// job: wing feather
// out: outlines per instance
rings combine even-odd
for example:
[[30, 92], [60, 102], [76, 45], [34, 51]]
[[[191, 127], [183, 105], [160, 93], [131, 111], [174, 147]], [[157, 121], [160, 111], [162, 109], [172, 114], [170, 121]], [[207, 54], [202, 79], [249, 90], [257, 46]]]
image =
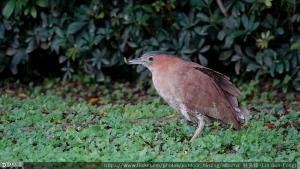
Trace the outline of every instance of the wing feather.
[[[197, 66], [196, 69], [206, 74], [213, 79], [222, 90], [229, 94], [236, 97], [240, 96], [240, 90], [233, 85], [230, 81], [230, 78], [226, 76], [225, 75], [208, 68], [201, 66]], [[231, 100], [230, 98], [229, 100]]]

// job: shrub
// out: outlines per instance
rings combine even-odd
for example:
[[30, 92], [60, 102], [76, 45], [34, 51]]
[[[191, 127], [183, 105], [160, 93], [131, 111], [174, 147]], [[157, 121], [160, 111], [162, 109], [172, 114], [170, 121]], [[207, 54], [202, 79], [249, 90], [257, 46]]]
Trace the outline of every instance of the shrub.
[[[68, 1], [50, 0], [5, 0], [0, 3], [2, 10], [2, 15], [0, 19], [0, 71], [9, 68], [13, 74], [17, 74], [19, 63], [28, 63], [40, 50], [47, 54], [42, 57], [51, 57], [56, 56], [64, 73], [64, 78], [70, 78], [74, 72], [83, 71], [91, 75], [98, 81], [104, 80], [103, 68], [123, 64], [123, 57], [136, 57], [145, 51], [156, 50], [163, 50], [172, 51], [184, 58], [199, 62], [204, 65], [214, 62], [218, 62], [227, 69], [233, 67], [236, 74], [246, 74], [253, 75], [258, 79], [263, 76], [281, 79], [280, 84], [285, 88], [291, 84], [295, 89], [300, 90], [300, 46], [299, 35], [300, 25], [299, 1], [295, 0], [282, 0], [278, 1], [266, 0], [244, 0], [240, 1], [232, 0], [221, 1], [205, 0], [191, 0], [187, 1], [173, 0], [164, 1], [160, 0], [142, 1], [123, 0], [101, 1], [94, 0], [88, 1], [72, 0]], [[145, 69], [138, 68], [142, 73]]]

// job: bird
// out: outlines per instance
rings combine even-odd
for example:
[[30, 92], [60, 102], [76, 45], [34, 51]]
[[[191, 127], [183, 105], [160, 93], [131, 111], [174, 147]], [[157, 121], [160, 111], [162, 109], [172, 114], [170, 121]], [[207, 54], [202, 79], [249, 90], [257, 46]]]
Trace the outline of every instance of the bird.
[[133, 65], [137, 64], [142, 65], [149, 69], [152, 75], [152, 80], [154, 87], [159, 95], [167, 102], [169, 106], [182, 114], [186, 120], [193, 123], [197, 123], [197, 127], [190, 141], [191, 142], [195, 140], [202, 131], [207, 119], [218, 119], [228, 124], [232, 124], [235, 129], [238, 130], [246, 123], [246, 118], [249, 114], [248, 110], [239, 104], [238, 98], [241, 94], [239, 89], [231, 83], [229, 77], [212, 69], [191, 61], [185, 60], [169, 52], [163, 51], [152, 51], [143, 53], [141, 57], [127, 61], [128, 64]]

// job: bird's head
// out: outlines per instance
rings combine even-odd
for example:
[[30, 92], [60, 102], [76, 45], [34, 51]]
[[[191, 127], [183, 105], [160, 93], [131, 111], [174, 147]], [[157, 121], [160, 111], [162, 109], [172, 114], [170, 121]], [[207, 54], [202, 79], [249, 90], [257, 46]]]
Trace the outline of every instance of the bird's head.
[[151, 71], [156, 68], [160, 67], [164, 67], [172, 63], [175, 63], [173, 62], [179, 59], [176, 57], [174, 57], [174, 55], [168, 52], [158, 51], [151, 51], [153, 52], [148, 52], [143, 54], [140, 58], [138, 58], [131, 60], [128, 61], [128, 64], [140, 64], [146, 67]]

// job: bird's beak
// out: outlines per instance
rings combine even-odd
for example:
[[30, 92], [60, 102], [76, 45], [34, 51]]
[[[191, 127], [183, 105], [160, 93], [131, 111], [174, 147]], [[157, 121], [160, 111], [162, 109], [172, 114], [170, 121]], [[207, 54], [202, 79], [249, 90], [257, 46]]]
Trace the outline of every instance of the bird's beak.
[[140, 58], [136, 58], [136, 59], [129, 60], [128, 63], [129, 64], [144, 64], [147, 62], [145, 61], [144, 60]]

